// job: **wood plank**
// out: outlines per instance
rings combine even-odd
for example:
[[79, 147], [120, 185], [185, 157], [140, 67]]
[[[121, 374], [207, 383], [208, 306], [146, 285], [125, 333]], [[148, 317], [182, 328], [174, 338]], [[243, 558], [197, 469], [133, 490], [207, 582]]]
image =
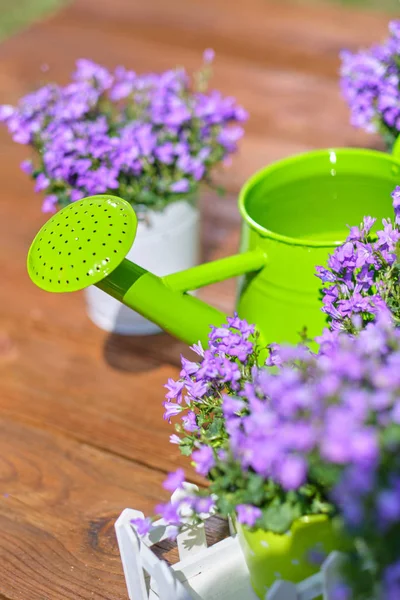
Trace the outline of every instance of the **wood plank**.
[[1, 418], [0, 423], [0, 529], [0, 594], [11, 600], [62, 600], [66, 598], [88, 600], [121, 600], [127, 596], [113, 527], [115, 520], [124, 508], [132, 506], [150, 515], [159, 499], [167, 499], [167, 493], [161, 489], [162, 474], [85, 445]]

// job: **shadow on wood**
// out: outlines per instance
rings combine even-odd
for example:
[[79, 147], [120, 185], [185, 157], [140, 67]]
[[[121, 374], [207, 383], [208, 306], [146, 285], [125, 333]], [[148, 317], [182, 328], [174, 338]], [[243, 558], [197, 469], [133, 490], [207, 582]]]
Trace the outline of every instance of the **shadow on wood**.
[[186, 344], [165, 333], [148, 336], [125, 336], [111, 333], [106, 339], [104, 344], [103, 353], [104, 358], [109, 365], [117, 370], [134, 373], [151, 371], [166, 363], [174, 366], [180, 367], [180, 355], [190, 358], [191, 352]]

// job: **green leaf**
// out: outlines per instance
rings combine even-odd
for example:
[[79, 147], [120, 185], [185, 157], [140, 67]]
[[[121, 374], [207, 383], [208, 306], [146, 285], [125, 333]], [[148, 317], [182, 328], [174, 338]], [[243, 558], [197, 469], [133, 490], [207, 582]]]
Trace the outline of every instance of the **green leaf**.
[[339, 466], [327, 463], [321, 464], [316, 461], [310, 462], [310, 472], [313, 481], [319, 482], [319, 484], [327, 488], [332, 487], [339, 479], [341, 470]]
[[399, 446], [400, 444], [400, 425], [395, 424], [391, 424], [390, 426], [386, 428], [382, 434], [382, 442], [384, 446], [388, 447]]
[[222, 418], [216, 417], [218, 418], [214, 418], [213, 422], [211, 424], [208, 429], [208, 437], [212, 437], [219, 436], [222, 432], [224, 429], [224, 421]]
[[227, 496], [218, 499], [218, 509], [221, 514], [225, 516], [231, 515], [235, 512], [235, 508], [237, 503]]
[[262, 526], [265, 530], [277, 533], [284, 533], [289, 530], [294, 520], [300, 516], [300, 509], [295, 505], [293, 506], [287, 503], [271, 506], [264, 510], [261, 520]]
[[182, 455], [186, 456], [190, 456], [192, 452], [192, 448], [188, 446], [180, 446], [180, 450]]
[[193, 445], [191, 444], [182, 444], [182, 442], [179, 446], [182, 455], [186, 456], [190, 456], [192, 452], [193, 448]]
[[259, 476], [254, 474], [250, 474], [247, 485], [247, 493], [249, 497], [248, 502], [257, 506], [261, 505], [265, 495], [265, 484], [263, 478]]

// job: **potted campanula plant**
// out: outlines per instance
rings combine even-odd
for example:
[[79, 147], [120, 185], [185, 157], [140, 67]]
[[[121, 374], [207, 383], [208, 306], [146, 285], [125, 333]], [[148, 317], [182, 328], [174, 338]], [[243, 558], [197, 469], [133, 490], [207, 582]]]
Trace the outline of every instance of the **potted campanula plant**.
[[[314, 368], [313, 357], [305, 346], [281, 349], [278, 373], [269, 367], [278, 363], [276, 348], [272, 348], [267, 366], [259, 366], [261, 349], [254, 328], [236, 317], [228, 319], [228, 324], [211, 330], [208, 349], [204, 350], [199, 344], [192, 348], [200, 355], [198, 363], [182, 358], [181, 378], [177, 381], [169, 380], [164, 416], [167, 420], [178, 419], [171, 442], [179, 446], [183, 454], [189, 456], [197, 473], [208, 479], [208, 488], [181, 494], [170, 502], [157, 507], [158, 516], [162, 516], [167, 523], [182, 528], [187, 527], [188, 507], [195, 521], [211, 510], [225, 516], [233, 516], [250, 574], [253, 587], [260, 598], [264, 598], [276, 578], [298, 582], [316, 572], [328, 553], [345, 545], [337, 518], [337, 510], [330, 496], [330, 486], [319, 473], [314, 473], [311, 459], [319, 437], [312, 420], [319, 398], [319, 388], [325, 381], [313, 383], [309, 375]], [[179, 469], [169, 475], [165, 483], [167, 490], [184, 489], [185, 471]], [[147, 533], [152, 526], [152, 518], [134, 522], [139, 532]], [[298, 361], [303, 366], [292, 368]], [[185, 520], [180, 519], [184, 507]]]
[[[123, 198], [131, 204], [139, 219], [135, 244], [127, 258], [160, 275], [186, 269], [197, 263], [199, 256], [199, 212], [197, 204], [200, 183], [213, 185], [212, 172], [217, 165], [227, 164], [243, 132], [240, 124], [247, 119], [246, 112], [230, 97], [225, 97], [216, 90], [208, 90], [213, 52], [208, 49], [204, 54], [204, 67], [191, 78], [183, 68], [160, 73], [139, 74], [119, 66], [112, 72], [86, 59], [78, 60], [71, 82], [64, 87], [50, 83], [23, 98], [16, 107], [5, 105], [0, 108], [0, 120], [5, 123], [15, 142], [29, 146], [33, 156], [21, 164], [22, 168], [35, 181], [35, 191], [44, 193], [43, 212], [50, 213], [86, 196], [112, 194]], [[125, 334], [145, 334], [157, 332], [158, 328], [92, 285], [86, 292], [89, 317], [103, 329]]]
[[[272, 346], [267, 366], [258, 366], [258, 356], [251, 326], [237, 318], [230, 320], [229, 326], [211, 330], [209, 350], [193, 347], [201, 356], [199, 363], [182, 359], [181, 379], [168, 382], [165, 418], [178, 417], [179, 421], [171, 438], [191, 460], [197, 473], [207, 478], [209, 486], [199, 489], [185, 486], [185, 470], [180, 469], [168, 475], [163, 487], [171, 491], [180, 490], [170, 501], [157, 507], [157, 515], [178, 531], [190, 528], [211, 513], [233, 516], [255, 592], [263, 599], [276, 578], [298, 582], [317, 571], [329, 552], [335, 549], [348, 554], [343, 566], [342, 581], [333, 592], [338, 600], [396, 600], [400, 593], [400, 462], [400, 330], [396, 327], [390, 311], [382, 306], [374, 321], [363, 324], [361, 318], [355, 318], [353, 334], [341, 331], [322, 343], [317, 355], [304, 346]], [[139, 533], [145, 535], [152, 529], [153, 517], [133, 521]]]

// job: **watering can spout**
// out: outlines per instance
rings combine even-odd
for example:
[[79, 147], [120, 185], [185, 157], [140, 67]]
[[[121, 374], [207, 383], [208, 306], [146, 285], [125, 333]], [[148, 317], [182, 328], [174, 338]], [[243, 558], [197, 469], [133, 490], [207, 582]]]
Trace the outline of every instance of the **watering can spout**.
[[78, 291], [90, 285], [95, 285], [176, 337], [189, 344], [200, 341], [207, 346], [210, 325], [219, 325], [226, 321], [225, 314], [197, 298], [186, 293], [212, 283], [262, 268], [266, 262], [264, 254], [257, 250], [198, 266], [188, 270], [163, 277], [156, 276], [125, 258], [134, 241], [137, 227], [137, 219], [132, 207], [125, 201], [114, 196], [102, 195], [87, 198], [69, 205], [55, 215], [44, 225], [35, 238], [29, 251], [27, 263], [29, 274], [34, 283], [46, 291], [57, 292]]

